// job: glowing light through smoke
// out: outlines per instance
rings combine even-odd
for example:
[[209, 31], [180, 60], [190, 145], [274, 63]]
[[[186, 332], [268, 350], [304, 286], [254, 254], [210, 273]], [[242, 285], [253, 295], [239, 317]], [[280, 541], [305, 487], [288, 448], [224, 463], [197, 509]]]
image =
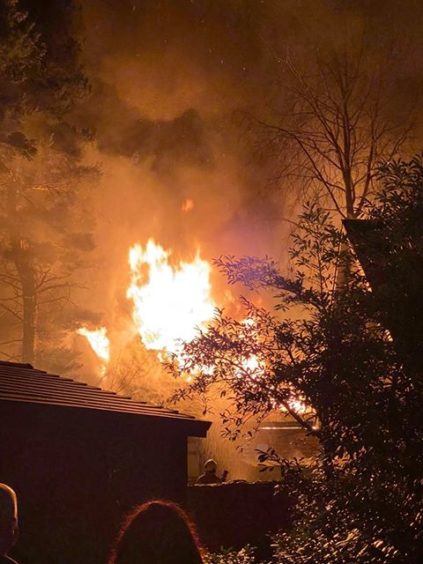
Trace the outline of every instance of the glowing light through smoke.
[[194, 202], [193, 200], [188, 198], [183, 203], [181, 207], [181, 211], [182, 211], [185, 213], [187, 213], [193, 210], [194, 208]]
[[211, 296], [210, 265], [198, 255], [190, 262], [180, 262], [176, 265], [171, 265], [168, 260], [171, 253], [150, 239], [144, 249], [139, 243], [130, 248], [129, 261], [131, 280], [126, 296], [133, 302], [133, 321], [146, 348], [171, 353], [178, 353], [178, 340], [190, 341], [195, 337], [197, 328], [205, 329], [214, 314], [215, 304]]

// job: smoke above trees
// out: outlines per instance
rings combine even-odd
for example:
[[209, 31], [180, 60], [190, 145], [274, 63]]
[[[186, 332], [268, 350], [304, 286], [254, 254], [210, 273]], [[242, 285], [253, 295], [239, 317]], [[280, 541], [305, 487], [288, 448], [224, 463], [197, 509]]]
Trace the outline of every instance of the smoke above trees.
[[[45, 60], [58, 71], [80, 63], [90, 91], [66, 112], [67, 118], [34, 125], [45, 128], [61, 152], [99, 174], [81, 182], [70, 206], [85, 225], [79, 229], [66, 229], [66, 243], [83, 262], [71, 291], [72, 314], [60, 321], [69, 331], [65, 347], [83, 354], [84, 349], [72, 335], [80, 324], [107, 324], [121, 335], [130, 312], [125, 293], [128, 281], [127, 254], [130, 246], [154, 236], [165, 248], [172, 248], [175, 259], [192, 259], [199, 247], [206, 260], [224, 254], [268, 254], [285, 263], [288, 232], [304, 187], [296, 177], [286, 174], [286, 164], [294, 157], [290, 144], [270, 144], [256, 123], [262, 121], [277, 123], [292, 106], [291, 79], [286, 67], [287, 60], [293, 61], [305, 76], [312, 76], [317, 63], [335, 54], [364, 52], [363, 64], [366, 74], [383, 68], [391, 86], [384, 93], [384, 113], [400, 123], [414, 117], [406, 142], [418, 147], [422, 133], [415, 99], [422, 81], [421, 8], [417, 0], [359, 3], [338, 0], [241, 1], [237, 0], [121, 0], [95, 0], [88, 2], [23, 0], [19, 4], [45, 47]], [[36, 364], [50, 368], [50, 356], [40, 348]], [[42, 171], [46, 161], [37, 157], [30, 166]], [[225, 289], [217, 279], [214, 287], [223, 302]], [[51, 330], [45, 331], [46, 339], [53, 339]]]

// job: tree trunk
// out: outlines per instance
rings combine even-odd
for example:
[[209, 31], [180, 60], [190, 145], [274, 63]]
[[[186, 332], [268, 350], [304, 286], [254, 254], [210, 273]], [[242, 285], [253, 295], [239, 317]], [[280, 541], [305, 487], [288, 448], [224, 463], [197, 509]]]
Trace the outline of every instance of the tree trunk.
[[14, 258], [15, 264], [20, 280], [22, 288], [23, 313], [22, 320], [22, 362], [34, 363], [36, 321], [37, 298], [33, 267], [32, 267], [29, 249], [25, 249], [25, 242], [21, 239], [19, 242], [19, 249], [14, 249]]
[[22, 362], [34, 363], [36, 326], [37, 294], [34, 270], [31, 254], [31, 250], [29, 242], [24, 238], [19, 228], [20, 223], [19, 216], [17, 209], [17, 188], [14, 184], [8, 188], [7, 208], [9, 225], [10, 248], [11, 246], [11, 258], [14, 263], [20, 282], [22, 294]]
[[[350, 251], [349, 244], [346, 242], [341, 245], [340, 251], [342, 259], [338, 267], [336, 278], [336, 291], [342, 291], [348, 283], [351, 277], [351, 262], [349, 259], [349, 255]], [[345, 194], [346, 218], [349, 219], [355, 219], [356, 215], [354, 208], [354, 201], [352, 187], [352, 181], [349, 171], [348, 174], [344, 174]]]

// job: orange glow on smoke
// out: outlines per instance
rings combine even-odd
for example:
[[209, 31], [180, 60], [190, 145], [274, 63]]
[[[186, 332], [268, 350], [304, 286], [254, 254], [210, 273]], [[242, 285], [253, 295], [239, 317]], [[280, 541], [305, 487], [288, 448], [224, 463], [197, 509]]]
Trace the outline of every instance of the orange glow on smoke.
[[178, 340], [190, 341], [195, 337], [197, 328], [205, 329], [214, 314], [215, 304], [211, 296], [210, 265], [197, 254], [192, 262], [180, 262], [176, 265], [171, 265], [168, 260], [171, 253], [150, 239], [144, 249], [140, 244], [133, 245], [129, 252], [129, 261], [131, 280], [126, 296], [133, 302], [133, 320], [137, 330], [146, 348], [171, 353], [178, 353]]

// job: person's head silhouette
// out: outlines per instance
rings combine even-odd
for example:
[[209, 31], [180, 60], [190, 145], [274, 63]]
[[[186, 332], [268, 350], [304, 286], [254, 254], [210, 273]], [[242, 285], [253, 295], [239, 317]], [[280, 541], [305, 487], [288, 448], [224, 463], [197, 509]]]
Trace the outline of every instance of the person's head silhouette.
[[216, 475], [217, 468], [217, 464], [215, 460], [213, 459], [209, 459], [204, 463], [204, 467], [205, 473], [213, 475]]
[[14, 545], [17, 539], [18, 531], [18, 514], [17, 497], [13, 489], [5, 484], [0, 483], [0, 556], [5, 556]]
[[156, 500], [146, 503], [136, 508], [125, 520], [114, 545], [108, 564], [203, 564], [201, 549], [194, 529], [184, 511], [174, 503]]

